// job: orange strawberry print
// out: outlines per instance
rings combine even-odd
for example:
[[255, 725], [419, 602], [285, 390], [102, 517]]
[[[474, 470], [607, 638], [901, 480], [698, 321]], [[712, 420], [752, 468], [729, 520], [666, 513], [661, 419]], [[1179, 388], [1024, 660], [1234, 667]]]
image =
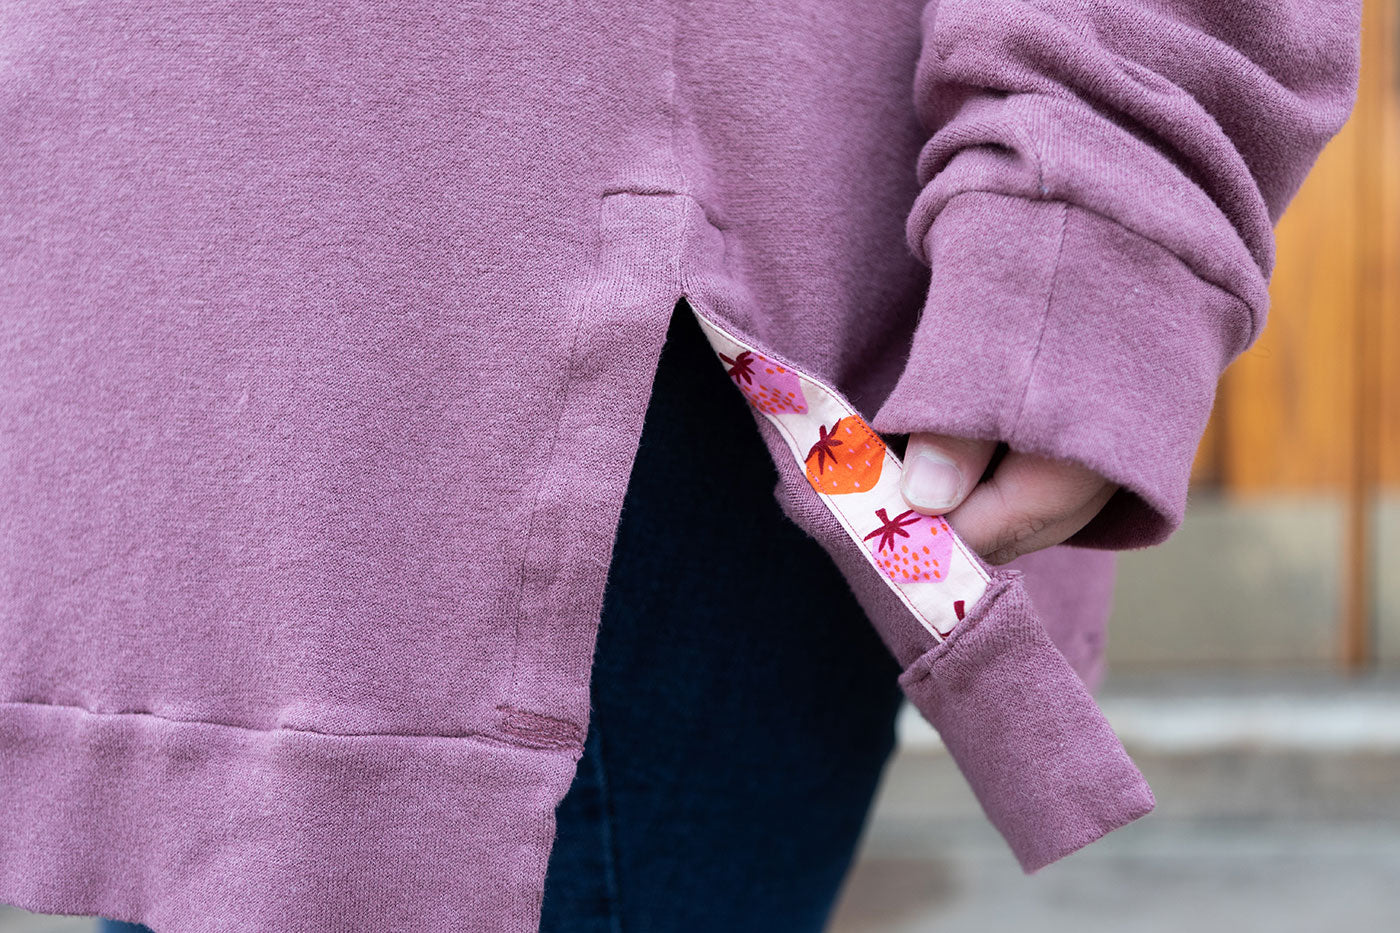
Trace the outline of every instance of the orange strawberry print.
[[805, 458], [807, 479], [817, 491], [831, 495], [855, 493], [867, 491], [875, 486], [880, 477], [885, 456], [885, 445], [876, 433], [859, 417], [848, 416], [835, 421], [829, 432], [824, 425], [819, 425], [820, 437], [812, 446]]

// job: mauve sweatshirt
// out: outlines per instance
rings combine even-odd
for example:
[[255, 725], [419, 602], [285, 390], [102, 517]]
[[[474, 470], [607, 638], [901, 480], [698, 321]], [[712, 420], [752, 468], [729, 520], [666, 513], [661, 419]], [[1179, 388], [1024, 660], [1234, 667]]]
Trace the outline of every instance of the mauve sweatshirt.
[[[1153, 796], [1094, 704], [1115, 550], [1163, 541], [1182, 519], [1190, 465], [1224, 367], [1255, 339], [1265, 318], [1275, 222], [1355, 102], [1359, 60], [1360, 0], [1016, 0], [565, 3], [321, 0], [31, 0], [0, 5], [0, 901], [39, 911], [109, 916], [179, 931], [535, 930], [557, 804], [570, 784], [586, 730], [592, 649], [618, 515], [669, 315], [684, 296], [753, 413], [781, 476], [774, 493], [792, 518], [823, 544], [904, 672], [900, 685], [935, 726], [1025, 871], [1034, 871], [1151, 810]], [[1123, 488], [1072, 543], [989, 569], [941, 524], [904, 513], [890, 438], [921, 430], [984, 437], [1091, 466]], [[696, 438], [696, 450], [723, 471], [723, 438]]]

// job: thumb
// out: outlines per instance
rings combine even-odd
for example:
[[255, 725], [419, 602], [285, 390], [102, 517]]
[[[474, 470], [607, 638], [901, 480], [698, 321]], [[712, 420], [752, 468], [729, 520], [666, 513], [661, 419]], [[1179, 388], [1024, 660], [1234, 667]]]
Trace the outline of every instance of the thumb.
[[997, 446], [997, 441], [955, 437], [929, 433], [919, 433], [909, 436], [900, 488], [910, 507], [923, 514], [938, 515], [951, 510], [962, 502], [982, 476]]

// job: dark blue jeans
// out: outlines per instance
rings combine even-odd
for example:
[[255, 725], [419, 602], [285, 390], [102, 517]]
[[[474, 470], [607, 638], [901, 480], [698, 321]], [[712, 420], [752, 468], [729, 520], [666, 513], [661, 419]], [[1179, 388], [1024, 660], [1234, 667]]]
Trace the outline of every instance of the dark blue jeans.
[[851, 862], [883, 767], [894, 746], [894, 719], [901, 701], [897, 669], [826, 553], [783, 514], [772, 492], [778, 476], [745, 401], [726, 376], [687, 307], [679, 306], [671, 323], [623, 509], [605, 597], [593, 669], [591, 722], [576, 778], [557, 812], [558, 832], [546, 878], [541, 933], [695, 933], [699, 931], [809, 933], [822, 931]]

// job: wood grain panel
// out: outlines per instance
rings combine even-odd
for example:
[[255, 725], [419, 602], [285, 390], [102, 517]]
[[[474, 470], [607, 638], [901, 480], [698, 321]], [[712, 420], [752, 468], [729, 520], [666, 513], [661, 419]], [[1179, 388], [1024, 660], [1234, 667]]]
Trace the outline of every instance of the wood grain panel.
[[1193, 478], [1243, 495], [1283, 491], [1344, 491], [1364, 472], [1368, 481], [1400, 489], [1400, 85], [1397, 40], [1400, 0], [1369, 0], [1365, 10], [1361, 89], [1351, 119], [1324, 151], [1276, 228], [1277, 257], [1270, 285], [1271, 307], [1264, 333], [1225, 373], [1210, 427], [1198, 453]]

